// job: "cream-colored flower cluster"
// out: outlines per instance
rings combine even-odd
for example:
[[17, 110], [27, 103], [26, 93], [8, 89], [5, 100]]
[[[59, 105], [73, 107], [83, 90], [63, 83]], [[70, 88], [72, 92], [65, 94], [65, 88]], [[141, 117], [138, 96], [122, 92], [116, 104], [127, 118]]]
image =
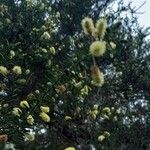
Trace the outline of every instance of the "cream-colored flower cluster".
[[[29, 103], [25, 100], [24, 100], [20, 102], [20, 108], [18, 107], [14, 107], [12, 111], [12, 114], [19, 117], [21, 116], [22, 112], [21, 108], [24, 109], [29, 109], [30, 108]], [[34, 117], [33, 119], [32, 115], [29, 114], [27, 117], [27, 123], [31, 125], [35, 124], [34, 123]]]
[[83, 30], [86, 35], [94, 36], [95, 38], [95, 36], [101, 38], [99, 39], [103, 39], [103, 38], [105, 35], [107, 27], [107, 20], [105, 18], [99, 19], [96, 23], [96, 25], [94, 25], [94, 23], [92, 19], [88, 17], [85, 17], [82, 21], [81, 23]]
[[86, 35], [93, 35], [94, 31], [93, 33], [94, 29], [94, 24], [92, 19], [88, 17], [87, 17], [83, 19], [81, 23], [82, 25], [83, 30]]
[[[50, 112], [50, 108], [47, 106], [40, 106], [40, 109], [41, 111], [39, 115], [41, 119], [45, 122], [50, 122], [50, 118], [48, 114], [46, 114]], [[20, 117], [21, 113], [22, 115], [22, 110], [18, 107], [14, 107], [12, 111], [13, 115]], [[20, 107], [23, 109], [29, 109], [30, 107], [29, 103], [25, 100], [24, 100], [20, 102]], [[27, 117], [27, 123], [31, 125], [35, 124], [34, 123], [34, 119], [32, 115], [30, 113]]]
[[81, 22], [83, 30], [86, 35], [90, 35], [94, 37], [97, 40], [93, 42], [90, 47], [90, 54], [94, 56], [95, 57], [103, 56], [104, 52], [105, 54], [106, 48], [106, 42], [101, 40], [104, 38], [106, 32], [107, 26], [107, 20], [103, 18], [98, 20], [96, 24], [96, 27], [95, 27], [92, 19], [90, 18], [85, 18], [82, 20], [82, 24]]
[[103, 56], [106, 50], [106, 42], [104, 41], [97, 41], [93, 42], [90, 46], [90, 53], [94, 56], [96, 57]]
[[[90, 37], [91, 35], [92, 42], [89, 48], [89, 52], [92, 56], [93, 60], [93, 64], [94, 64], [91, 68], [92, 83], [93, 85], [101, 87], [104, 83], [104, 76], [102, 72], [101, 72], [99, 68], [96, 64], [95, 57], [101, 57], [105, 54], [106, 50], [106, 46], [107, 44], [105, 40], [104, 42], [105, 33], [106, 35], [107, 25], [107, 21], [105, 17], [98, 19], [95, 25], [92, 19], [88, 17], [87, 17], [83, 19], [81, 23], [83, 30], [85, 34], [86, 35]], [[114, 42], [110, 42], [109, 45], [112, 48], [110, 49], [114, 49], [116, 48], [116, 44]]]
[[46, 113], [49, 113], [50, 109], [48, 106], [40, 106], [40, 109], [41, 111], [39, 115], [44, 122], [50, 122], [50, 116]]
[[87, 18], [87, 17], [83, 19], [81, 25], [82, 23], [82, 27], [85, 34], [88, 35], [92, 36], [96, 39], [95, 41], [91, 43], [89, 50], [89, 51], [93, 58], [93, 62], [94, 64], [91, 68], [92, 84], [96, 86], [100, 86], [101, 87], [104, 83], [104, 76], [102, 72], [101, 72], [99, 68], [96, 64], [94, 56], [95, 57], [99, 57], [104, 55], [106, 50], [106, 43], [103, 39], [105, 35], [107, 27], [107, 20], [105, 18], [99, 19], [96, 23], [96, 25], [94, 25], [93, 20], [91, 18]]
[[[12, 68], [12, 72], [17, 75], [21, 75], [22, 74], [22, 70], [20, 66], [15, 66]], [[4, 75], [5, 76], [9, 73], [8, 69], [6, 67], [2, 66], [0, 66], [0, 74]]]
[[18, 75], [22, 74], [22, 70], [20, 66], [14, 66], [12, 70], [14, 74]]
[[23, 135], [25, 136], [25, 140], [26, 140], [31, 142], [35, 140], [35, 135], [31, 132], [27, 132]]
[[91, 67], [91, 71], [92, 83], [93, 85], [101, 87], [104, 83], [104, 75], [100, 70], [98, 66], [94, 65]]
[[6, 67], [2, 66], [0, 66], [0, 74], [5, 75], [7, 75], [9, 72]]

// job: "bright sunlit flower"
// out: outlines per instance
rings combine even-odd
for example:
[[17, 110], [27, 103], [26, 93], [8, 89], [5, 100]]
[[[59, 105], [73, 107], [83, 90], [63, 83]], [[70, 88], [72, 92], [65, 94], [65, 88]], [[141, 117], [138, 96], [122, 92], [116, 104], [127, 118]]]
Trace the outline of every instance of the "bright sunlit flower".
[[19, 117], [21, 116], [19, 115], [23, 112], [22, 111], [20, 108], [16, 107], [14, 107], [12, 111], [12, 114]]
[[56, 51], [54, 47], [50, 47], [50, 50], [51, 54], [55, 55], [56, 53]]
[[11, 49], [9, 56], [10, 55], [11, 60], [15, 55], [15, 52], [12, 50]]
[[31, 125], [35, 124], [34, 123], [34, 117], [33, 119], [32, 115], [29, 115], [27, 118], [27, 123]]
[[35, 135], [32, 133], [28, 132], [24, 134], [26, 139], [29, 141], [34, 141], [35, 139]]
[[107, 20], [103, 18], [104, 19], [99, 19], [96, 24], [96, 34], [102, 39], [104, 36], [106, 32], [107, 24]]
[[69, 116], [65, 116], [65, 121], [73, 119]]
[[45, 112], [41, 112], [40, 115], [39, 115], [44, 122], [50, 122], [50, 118]]
[[101, 142], [105, 139], [105, 136], [104, 135], [100, 135], [99, 137], [98, 135], [98, 141]]
[[106, 48], [106, 42], [104, 41], [97, 41], [93, 42], [90, 46], [90, 53], [94, 56], [96, 57], [103, 56], [104, 52], [105, 54]]
[[99, 106], [100, 105], [95, 104], [93, 107], [94, 110], [97, 110]]
[[23, 100], [25, 101], [21, 101], [20, 103], [20, 107], [25, 108], [29, 108], [30, 107], [27, 101]]
[[83, 30], [86, 35], [93, 35], [94, 29], [94, 27], [93, 20], [90, 18], [87, 17], [83, 19], [81, 23], [82, 25]]
[[14, 73], [18, 75], [22, 74], [22, 70], [20, 66], [14, 66], [12, 70], [13, 72]]
[[8, 73], [8, 71], [6, 67], [2, 66], [0, 66], [0, 74], [5, 75], [9, 74]]
[[69, 148], [65, 148], [64, 150], [77, 150], [73, 147], [67, 147]]
[[112, 49], [116, 49], [116, 44], [114, 42], [110, 42], [110, 45]]
[[49, 113], [50, 109], [48, 106], [40, 106], [41, 111], [45, 113]]
[[91, 67], [91, 72], [92, 80], [92, 84], [96, 86], [100, 86], [101, 87], [104, 83], [104, 75], [103, 74], [96, 65], [95, 65]]
[[24, 72], [28, 75], [30, 72], [30, 70], [28, 69]]

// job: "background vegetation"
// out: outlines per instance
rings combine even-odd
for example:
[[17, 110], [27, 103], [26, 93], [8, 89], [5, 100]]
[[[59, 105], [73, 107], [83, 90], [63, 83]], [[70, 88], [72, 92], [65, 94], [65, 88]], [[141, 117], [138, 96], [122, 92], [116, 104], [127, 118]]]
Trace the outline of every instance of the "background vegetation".
[[[146, 38], [149, 34], [149, 30], [140, 27], [137, 20], [138, 8], [131, 8], [130, 5], [125, 6], [122, 0], [69, 0], [5, 0], [0, 0], [0, 66], [6, 67], [8, 72], [0, 73], [0, 125], [1, 145], [1, 149], [4, 149], [6, 142], [15, 144], [16, 149], [41, 149], [62, 150], [70, 146], [80, 150], [89, 150], [95, 147], [97, 150], [106, 149], [115, 150], [119, 149], [132, 150], [140, 150], [149, 149], [150, 141], [150, 79], [150, 41]], [[93, 64], [93, 60], [89, 52], [89, 48], [94, 39], [84, 34], [81, 24], [81, 20], [87, 17], [93, 18], [94, 24], [100, 17], [106, 17], [108, 26], [104, 39], [107, 43], [107, 49], [103, 57], [96, 57], [95, 60], [100, 69], [104, 74], [105, 81], [103, 87], [96, 87], [91, 84], [91, 73], [90, 69]], [[48, 106], [51, 110], [47, 113], [50, 118], [50, 122], [45, 122], [39, 115], [41, 111], [39, 106]], [[14, 107], [19, 107], [23, 113], [19, 112], [20, 116], [15, 116], [12, 112]], [[19, 103], [24, 100], [28, 102], [29, 107], [22, 108]], [[30, 121], [26, 120], [30, 114], [35, 119]], [[116, 43], [116, 48], [112, 49], [110, 42]], [[103, 136], [104, 140], [99, 140], [99, 136]], [[12, 68], [18, 65], [17, 71]], [[30, 130], [30, 136], [27, 136]]]

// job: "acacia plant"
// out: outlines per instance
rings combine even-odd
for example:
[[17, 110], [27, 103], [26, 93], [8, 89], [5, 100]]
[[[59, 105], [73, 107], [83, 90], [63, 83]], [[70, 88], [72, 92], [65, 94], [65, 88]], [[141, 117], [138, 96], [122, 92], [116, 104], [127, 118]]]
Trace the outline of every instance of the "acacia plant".
[[[114, 0], [86, 0], [82, 1], [78, 0], [71, 1], [65, 0], [1, 0], [0, 3], [0, 90], [0, 134], [1, 150], [12, 142], [18, 150], [24, 148], [31, 149], [74, 150], [80, 150], [96, 148], [97, 150], [104, 149], [117, 149], [121, 148], [130, 149], [143, 149], [149, 145], [150, 141], [149, 136], [149, 115], [150, 111], [149, 94], [149, 90], [150, 84], [149, 80], [150, 62], [149, 50], [150, 44], [146, 38], [148, 34], [148, 29], [141, 28], [138, 23], [136, 15], [138, 9], [132, 9], [130, 4], [125, 6], [122, 1]], [[128, 16], [123, 14], [128, 12]]]

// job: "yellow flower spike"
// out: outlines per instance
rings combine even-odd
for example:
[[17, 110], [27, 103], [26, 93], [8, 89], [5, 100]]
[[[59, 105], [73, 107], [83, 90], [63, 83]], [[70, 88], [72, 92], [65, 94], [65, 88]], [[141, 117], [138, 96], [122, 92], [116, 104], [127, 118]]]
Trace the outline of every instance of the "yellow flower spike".
[[65, 121], [66, 121], [73, 119], [69, 116], [65, 116]]
[[110, 45], [112, 49], [116, 49], [116, 44], [114, 42], [110, 42]]
[[27, 118], [27, 123], [31, 125], [35, 124], [34, 123], [34, 117], [33, 119], [32, 115], [29, 115]]
[[93, 20], [90, 18], [87, 17], [83, 19], [81, 23], [83, 30], [86, 35], [93, 35], [95, 29], [94, 28]]
[[39, 115], [44, 122], [50, 122], [50, 118], [46, 113], [42, 112], [41, 111], [40, 115]]
[[65, 148], [64, 150], [77, 150], [73, 147], [67, 147], [69, 148]]
[[30, 107], [27, 101], [25, 100], [24, 100], [20, 102], [20, 107], [25, 108], [30, 108]]
[[56, 51], [54, 47], [51, 47], [50, 50], [51, 54], [55, 55], [56, 53]]
[[99, 137], [98, 135], [98, 141], [100, 142], [104, 141], [105, 137], [104, 135], [100, 135]]
[[6, 67], [2, 66], [0, 66], [0, 74], [5, 75], [7, 75], [9, 72]]
[[50, 109], [48, 106], [40, 106], [41, 111], [45, 113], [49, 113]]
[[96, 24], [96, 34], [102, 39], [104, 36], [106, 32], [107, 26], [107, 20], [103, 18], [104, 19], [99, 19]]
[[95, 65], [96, 66], [92, 66], [91, 69], [92, 83], [92, 84], [96, 86], [100, 86], [101, 87], [104, 83], [104, 75], [103, 74], [97, 66]]
[[12, 114], [19, 117], [21, 116], [19, 115], [23, 112], [22, 111], [20, 108], [16, 107], [14, 107], [12, 111]]
[[29, 141], [31, 141], [31, 142], [35, 140], [35, 135], [32, 133], [28, 132], [24, 134], [26, 139]]
[[90, 54], [96, 57], [103, 56], [106, 50], [106, 42], [104, 41], [97, 41], [93, 42], [90, 46]]
[[20, 66], [14, 66], [12, 70], [14, 74], [15, 73], [17, 75], [18, 75], [22, 74], [22, 70]]

